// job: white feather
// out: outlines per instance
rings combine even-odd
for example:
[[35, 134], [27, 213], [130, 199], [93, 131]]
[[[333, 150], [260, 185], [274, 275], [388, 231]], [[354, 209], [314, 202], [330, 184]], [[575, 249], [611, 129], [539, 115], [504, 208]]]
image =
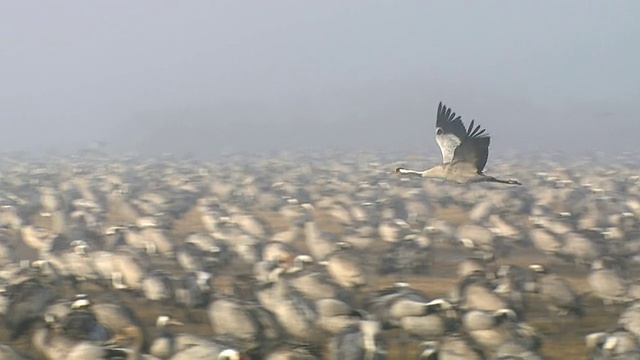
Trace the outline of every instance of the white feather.
[[443, 159], [443, 163], [449, 163], [452, 161], [456, 148], [460, 145], [461, 141], [458, 137], [453, 134], [443, 134], [439, 135], [436, 135], [436, 141], [440, 148], [442, 155]]

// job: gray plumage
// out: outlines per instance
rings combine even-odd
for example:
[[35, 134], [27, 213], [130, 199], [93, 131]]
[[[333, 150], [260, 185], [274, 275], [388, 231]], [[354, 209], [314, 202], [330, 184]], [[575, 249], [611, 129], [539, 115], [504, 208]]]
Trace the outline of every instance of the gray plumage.
[[326, 272], [319, 272], [306, 268], [313, 262], [313, 258], [307, 255], [298, 255], [293, 260], [293, 264], [286, 269], [286, 273], [280, 275], [285, 279], [287, 283], [307, 298], [314, 301], [329, 298], [339, 298], [345, 300], [344, 290], [334, 281], [330, 277]]
[[31, 359], [17, 352], [10, 347], [6, 345], [2, 344], [0, 344], [0, 359], [5, 360], [24, 360]]
[[280, 267], [276, 267], [269, 275], [270, 282], [262, 285], [260, 289], [256, 292], [256, 296], [262, 306], [274, 314], [282, 326], [286, 333], [302, 341], [310, 343], [314, 343], [318, 341], [319, 330], [316, 323], [317, 315], [315, 304], [302, 296], [290, 286], [279, 276], [285, 270]]
[[584, 316], [584, 309], [581, 295], [574, 290], [565, 279], [556, 274], [550, 272], [541, 265], [531, 265], [537, 274], [536, 279], [537, 287], [537, 291], [543, 298], [547, 304], [550, 310], [560, 315], [564, 315], [572, 313], [580, 317]]
[[349, 304], [336, 299], [326, 298], [316, 301], [315, 306], [317, 311], [318, 317], [317, 323], [319, 327], [329, 334], [334, 335], [338, 333], [349, 326], [357, 324], [360, 318], [353, 308]]
[[635, 336], [640, 338], [640, 302], [634, 302], [621, 313], [618, 322], [618, 326], [634, 334]]
[[440, 102], [437, 113], [436, 124], [436, 141], [442, 151], [443, 163], [425, 171], [410, 170], [400, 167], [395, 172], [400, 174], [443, 179], [453, 183], [461, 183], [492, 182], [521, 185], [517, 180], [502, 180], [482, 173], [487, 162], [490, 137], [478, 124], [475, 128], [473, 119], [466, 129], [461, 118]]
[[379, 323], [371, 321], [361, 321], [359, 324], [351, 326], [345, 329], [331, 340], [329, 346], [329, 359], [334, 360], [383, 360], [387, 358], [385, 351], [379, 347], [376, 341], [376, 336], [380, 330]]
[[585, 337], [585, 343], [589, 352], [587, 359], [592, 360], [636, 360], [640, 359], [640, 346], [636, 337], [631, 333], [624, 330], [617, 329], [612, 331], [595, 333], [590, 334]]
[[455, 300], [459, 300], [462, 305], [469, 309], [475, 309], [485, 311], [496, 311], [502, 309], [511, 307], [507, 301], [494, 292], [494, 290], [489, 282], [483, 273], [473, 273], [465, 278], [461, 279], [454, 291], [453, 297]]
[[437, 341], [429, 341], [422, 344], [422, 351], [418, 358], [421, 360], [484, 360], [486, 359], [481, 349], [469, 339], [466, 335], [458, 333], [454, 333], [442, 337]]
[[543, 360], [543, 357], [535, 351], [528, 348], [522, 344], [515, 341], [508, 341], [499, 346], [494, 354], [491, 359], [494, 360]]
[[48, 304], [53, 298], [52, 290], [35, 280], [30, 279], [18, 284], [8, 286], [6, 290], [8, 301], [8, 306], [4, 317], [7, 328], [11, 330], [11, 339], [15, 339], [25, 333], [35, 321], [41, 317]]
[[258, 319], [252, 310], [247, 306], [232, 298], [220, 298], [211, 302], [207, 310], [209, 320], [215, 334], [232, 336], [242, 342], [245, 349], [253, 349], [261, 345], [265, 339]]
[[344, 288], [358, 288], [367, 285], [368, 281], [368, 275], [363, 265], [362, 259], [360, 257], [357, 250], [353, 249], [351, 245], [347, 243], [340, 242], [336, 244], [336, 249], [326, 257], [325, 264], [328, 273], [336, 283]]
[[621, 276], [621, 274], [614, 269], [609, 267], [604, 259], [597, 259], [592, 265], [591, 271], [587, 277], [588, 284], [594, 295], [602, 300], [606, 306], [614, 303], [630, 302], [633, 299], [628, 295], [629, 290], [629, 281]]
[[509, 309], [501, 309], [492, 313], [476, 310], [469, 311], [464, 314], [462, 318], [462, 328], [479, 344], [485, 348], [494, 351], [503, 344], [510, 341], [515, 341], [530, 349], [537, 349], [540, 345], [540, 338], [535, 329], [523, 323], [518, 322], [515, 312]]

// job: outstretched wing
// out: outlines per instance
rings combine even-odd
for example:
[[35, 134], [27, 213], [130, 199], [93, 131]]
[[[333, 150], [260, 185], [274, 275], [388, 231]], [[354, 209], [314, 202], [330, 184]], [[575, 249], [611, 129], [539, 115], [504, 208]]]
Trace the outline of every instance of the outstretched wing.
[[460, 116], [456, 117], [456, 113], [452, 111], [440, 102], [438, 107], [436, 125], [436, 141], [440, 147], [443, 159], [443, 163], [450, 163], [453, 159], [455, 150], [467, 136], [467, 132]]
[[474, 129], [474, 122], [472, 119], [469, 128], [459, 146], [455, 149], [452, 162], [461, 162], [473, 164], [479, 173], [482, 173], [488, 158], [488, 149], [490, 142], [490, 136], [485, 133], [485, 129], [481, 129], [480, 125], [477, 125]]

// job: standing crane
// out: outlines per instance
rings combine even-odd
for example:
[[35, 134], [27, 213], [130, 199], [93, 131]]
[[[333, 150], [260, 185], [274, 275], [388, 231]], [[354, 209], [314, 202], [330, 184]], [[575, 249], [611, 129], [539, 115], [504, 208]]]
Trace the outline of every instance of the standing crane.
[[428, 178], [438, 178], [454, 183], [462, 184], [484, 182], [493, 182], [517, 185], [522, 185], [516, 180], [505, 180], [486, 175], [482, 172], [488, 160], [488, 149], [491, 137], [478, 124], [474, 129], [474, 120], [472, 120], [468, 129], [463, 124], [461, 117], [440, 102], [438, 107], [436, 125], [436, 140], [441, 150], [443, 158], [443, 163], [423, 171], [410, 170], [399, 166], [394, 172], [404, 175], [410, 175]]

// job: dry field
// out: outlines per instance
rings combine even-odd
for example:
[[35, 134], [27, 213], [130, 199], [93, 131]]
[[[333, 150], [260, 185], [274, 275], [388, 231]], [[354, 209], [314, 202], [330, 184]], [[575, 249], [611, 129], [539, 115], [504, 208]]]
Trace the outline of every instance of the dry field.
[[[529, 310], [526, 314], [526, 321], [537, 329], [544, 338], [542, 353], [547, 359], [584, 359], [586, 355], [584, 336], [590, 333], [611, 328], [615, 325], [621, 307], [614, 312], [606, 312], [598, 301], [586, 295], [586, 315], [583, 319], [550, 317], [545, 308], [534, 295], [526, 297]], [[424, 291], [431, 297], [446, 296], [456, 281], [455, 275], [457, 264], [466, 254], [459, 250], [440, 244], [436, 244], [436, 263], [431, 273], [423, 276], [411, 276], [404, 279], [414, 287]], [[204, 311], [196, 315], [201, 322], [189, 322], [181, 311], [158, 304], [149, 304], [143, 299], [135, 297], [127, 293], [119, 293], [118, 296], [135, 310], [146, 325], [153, 327], [156, 317], [161, 314], [169, 314], [187, 323], [182, 331], [205, 335], [210, 334], [210, 328]], [[508, 259], [499, 259], [498, 264], [512, 263], [525, 266], [534, 263], [545, 264], [566, 278], [580, 291], [585, 292], [589, 289], [585, 281], [586, 269], [578, 269], [574, 266], [545, 256], [528, 249], [515, 249]], [[201, 230], [199, 220], [194, 213], [188, 213], [185, 217], [175, 222], [172, 232], [177, 242], [182, 240], [187, 232]], [[417, 354], [417, 346], [400, 346], [395, 339], [389, 338], [389, 359], [415, 359]], [[30, 336], [24, 336], [13, 342], [9, 341], [9, 333], [4, 327], [0, 327], [0, 341], [37, 358], [30, 348]], [[438, 215], [451, 221], [460, 222], [465, 220], [466, 214], [458, 208], [441, 209]], [[287, 228], [277, 213], [259, 213], [277, 230]], [[340, 232], [341, 228], [326, 216], [320, 216], [318, 222], [321, 229], [333, 232]], [[393, 277], [380, 277], [375, 280], [375, 287], [379, 288], [390, 285], [397, 279]], [[84, 284], [82, 290], [90, 295], [98, 296], [103, 290], [96, 286]], [[230, 277], [222, 273], [217, 280], [218, 287], [223, 288], [229, 285]], [[18, 253], [23, 257], [34, 257], [35, 252], [25, 247]], [[639, 268], [632, 268], [633, 274], [639, 273]], [[44, 225], [43, 219], [36, 219], [37, 223]], [[112, 216], [111, 223], [120, 220]], [[304, 252], [304, 246], [300, 243], [299, 248]]]

